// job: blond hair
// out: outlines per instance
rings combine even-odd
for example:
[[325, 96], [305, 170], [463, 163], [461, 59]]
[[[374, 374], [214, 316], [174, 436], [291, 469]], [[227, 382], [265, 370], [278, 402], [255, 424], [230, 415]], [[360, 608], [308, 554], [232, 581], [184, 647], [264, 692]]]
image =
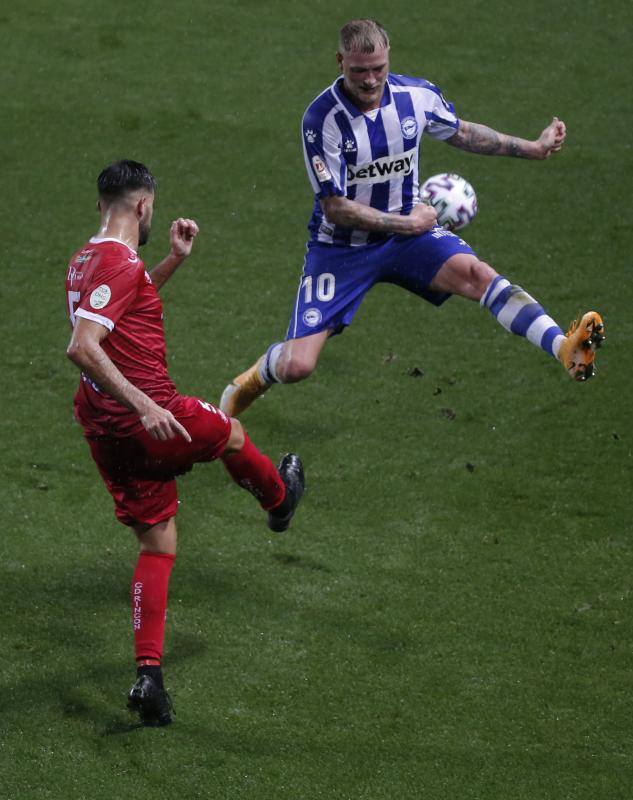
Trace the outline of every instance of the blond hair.
[[347, 23], [342, 27], [339, 37], [339, 53], [349, 52], [372, 53], [378, 48], [389, 48], [389, 37], [386, 31], [378, 21], [373, 19], [357, 19]]

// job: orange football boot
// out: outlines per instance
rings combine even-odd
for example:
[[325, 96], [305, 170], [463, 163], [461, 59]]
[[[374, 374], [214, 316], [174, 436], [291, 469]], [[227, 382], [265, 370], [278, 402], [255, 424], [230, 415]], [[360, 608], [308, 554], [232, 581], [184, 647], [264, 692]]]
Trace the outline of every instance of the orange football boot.
[[605, 339], [603, 322], [601, 317], [595, 310], [584, 314], [572, 322], [559, 351], [559, 359], [573, 379], [577, 381], [586, 381], [594, 375], [594, 367], [595, 353]]

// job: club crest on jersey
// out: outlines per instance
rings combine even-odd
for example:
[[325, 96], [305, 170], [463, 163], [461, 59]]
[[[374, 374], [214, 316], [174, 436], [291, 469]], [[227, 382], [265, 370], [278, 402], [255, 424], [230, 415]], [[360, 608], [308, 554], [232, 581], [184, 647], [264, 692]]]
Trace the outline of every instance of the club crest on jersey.
[[308, 308], [303, 314], [303, 321], [306, 326], [311, 327], [315, 327], [321, 322], [322, 318], [322, 314], [318, 308]]
[[312, 129], [306, 129], [304, 132], [305, 137], [307, 142], [310, 143], [314, 143], [317, 137], [317, 136], [316, 132]]
[[89, 302], [91, 307], [98, 310], [104, 308], [110, 300], [111, 296], [111, 289], [107, 284], [103, 284], [94, 289], [92, 293], [91, 293]]
[[416, 152], [413, 150], [406, 153], [383, 157], [361, 165], [347, 164], [347, 185], [352, 185], [364, 183], [380, 183], [395, 178], [401, 179], [412, 173], [415, 167]]
[[416, 119], [412, 116], [406, 116], [401, 122], [401, 128], [402, 134], [405, 139], [414, 139], [418, 132], [418, 124]]
[[91, 258], [93, 254], [93, 250], [83, 250], [79, 256], [75, 259], [74, 264], [80, 265], [85, 263]]
[[317, 178], [319, 182], [325, 182], [332, 179], [331, 174], [327, 166], [323, 160], [316, 154], [312, 159], [312, 164], [314, 168]]

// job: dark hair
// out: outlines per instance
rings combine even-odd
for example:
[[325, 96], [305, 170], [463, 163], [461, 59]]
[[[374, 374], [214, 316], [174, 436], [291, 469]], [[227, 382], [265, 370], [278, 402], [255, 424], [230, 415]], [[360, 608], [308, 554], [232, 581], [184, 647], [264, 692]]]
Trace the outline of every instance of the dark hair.
[[387, 32], [377, 20], [364, 18], [353, 20], [344, 25], [340, 32], [339, 39], [339, 52], [350, 52], [373, 53], [377, 47], [389, 48], [390, 44]]
[[144, 164], [130, 160], [120, 160], [104, 168], [97, 179], [97, 184], [99, 195], [102, 199], [109, 201], [115, 200], [135, 190], [143, 189], [153, 193], [157, 185], [155, 179]]

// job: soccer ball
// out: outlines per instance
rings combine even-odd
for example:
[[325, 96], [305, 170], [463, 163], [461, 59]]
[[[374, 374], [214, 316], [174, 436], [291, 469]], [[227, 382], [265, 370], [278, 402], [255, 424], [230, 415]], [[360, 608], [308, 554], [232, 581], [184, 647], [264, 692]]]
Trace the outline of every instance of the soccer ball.
[[463, 178], [456, 174], [445, 173], [432, 176], [425, 181], [420, 190], [420, 196], [422, 201], [434, 207], [437, 213], [437, 223], [444, 228], [453, 231], [459, 230], [469, 224], [477, 214], [477, 199], [473, 187]]

